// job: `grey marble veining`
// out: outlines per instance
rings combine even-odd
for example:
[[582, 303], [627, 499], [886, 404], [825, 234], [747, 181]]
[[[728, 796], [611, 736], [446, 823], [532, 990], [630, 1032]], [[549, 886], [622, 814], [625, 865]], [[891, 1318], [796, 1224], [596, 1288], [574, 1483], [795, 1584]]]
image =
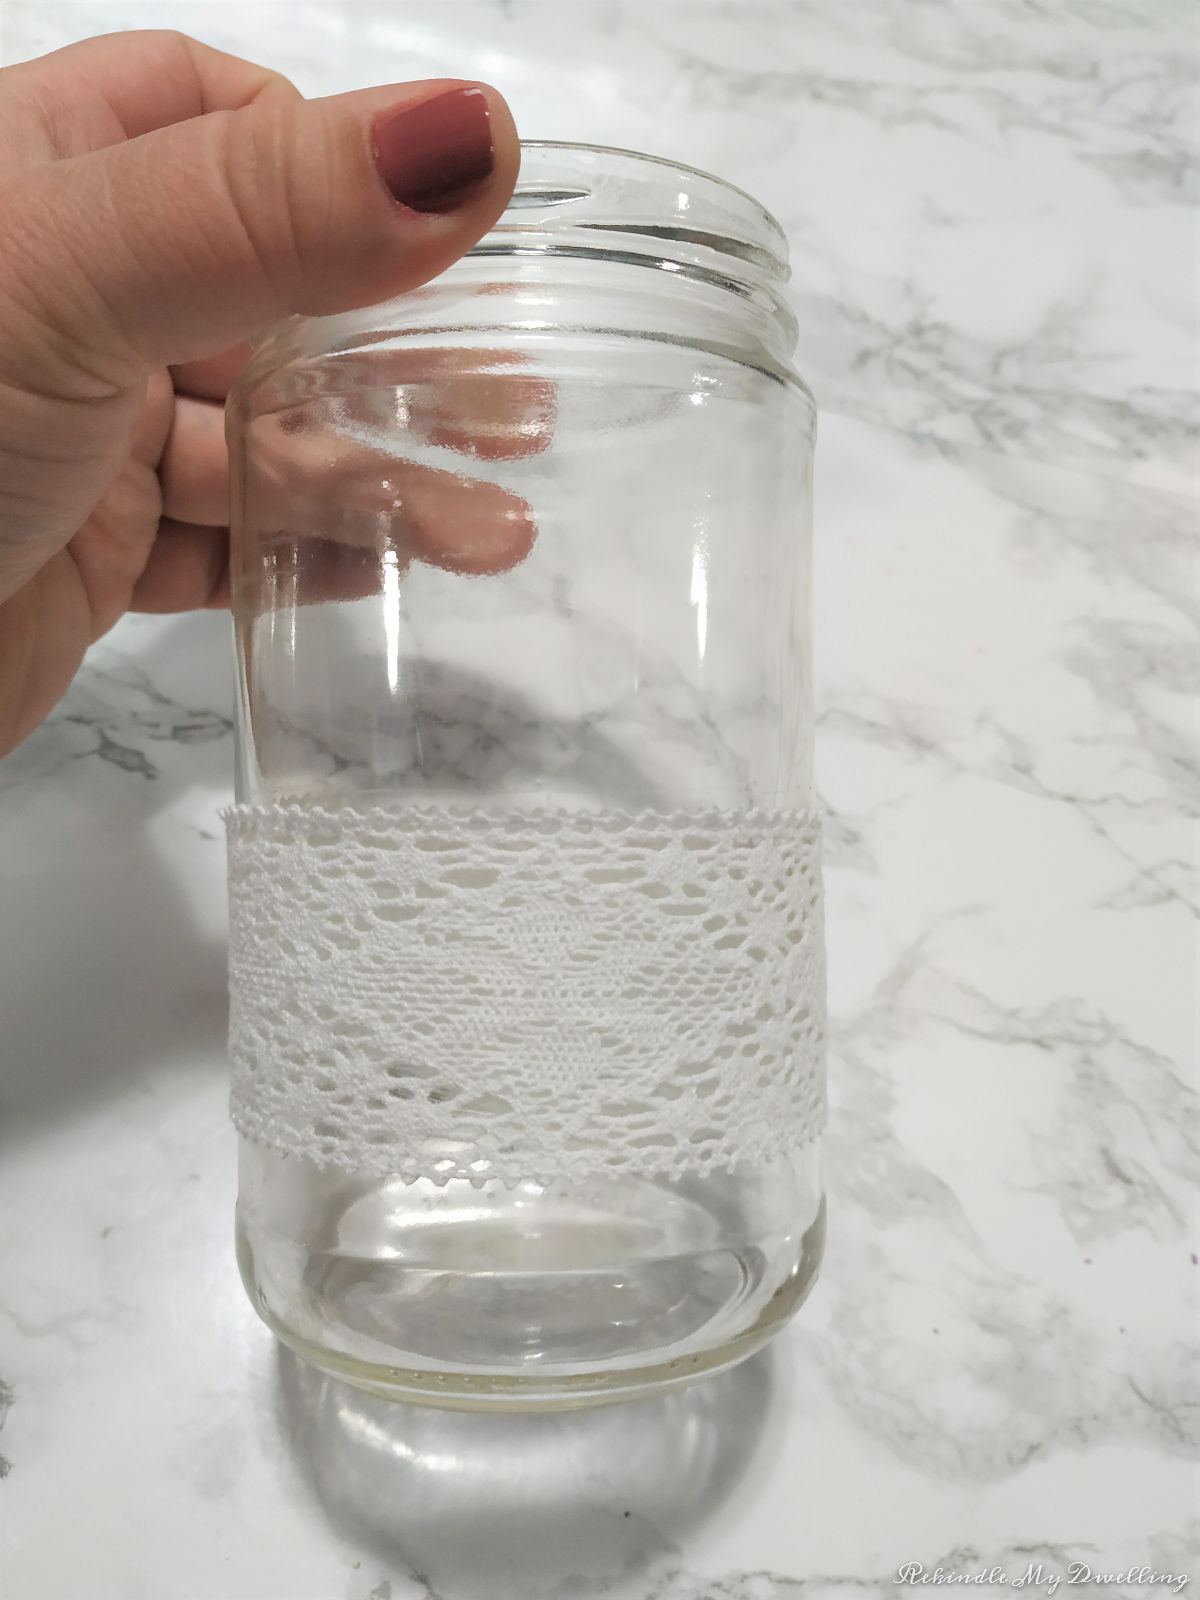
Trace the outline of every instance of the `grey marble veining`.
[[[31, 1600], [776, 1600], [896, 1595], [902, 1563], [1018, 1576], [1145, 1567], [1196, 1578], [1197, 1474], [1196, 752], [1194, 28], [1177, 0], [1020, 0], [686, 5], [659, 0], [451, 0], [216, 7], [189, 0], [8, 1], [0, 25], [6, 60], [119, 26], [174, 25], [288, 71], [307, 93], [446, 72], [499, 82], [525, 134], [631, 145], [706, 166], [762, 196], [789, 232], [800, 364], [822, 408], [817, 474], [817, 785], [828, 824], [827, 878], [832, 1017], [828, 1258], [818, 1290], [768, 1359], [649, 1407], [524, 1422], [415, 1414], [358, 1398], [278, 1357], [237, 1284], [229, 1234], [235, 1155], [225, 1117], [223, 851], [219, 818], [232, 772], [229, 622], [216, 616], [128, 620], [94, 651], [57, 713], [0, 772], [0, 1592]], [[1168, 1586], [1082, 1585], [1072, 1593], [1167, 1594]]]

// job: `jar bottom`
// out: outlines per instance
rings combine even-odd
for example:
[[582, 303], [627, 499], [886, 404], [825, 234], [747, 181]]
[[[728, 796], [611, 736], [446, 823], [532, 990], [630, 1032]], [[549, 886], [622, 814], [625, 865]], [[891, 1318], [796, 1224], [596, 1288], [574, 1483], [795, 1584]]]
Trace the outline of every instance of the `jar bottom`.
[[[253, 1305], [279, 1338], [309, 1363], [379, 1396], [456, 1408], [525, 1410], [572, 1407], [655, 1394], [732, 1365], [756, 1351], [799, 1307], [815, 1281], [823, 1248], [825, 1215], [812, 1157], [779, 1171], [678, 1183], [607, 1179], [550, 1188], [539, 1185], [404, 1184], [401, 1180], [330, 1173], [245, 1143], [237, 1224], [239, 1265]], [[791, 1203], [779, 1221], [784, 1188]]]

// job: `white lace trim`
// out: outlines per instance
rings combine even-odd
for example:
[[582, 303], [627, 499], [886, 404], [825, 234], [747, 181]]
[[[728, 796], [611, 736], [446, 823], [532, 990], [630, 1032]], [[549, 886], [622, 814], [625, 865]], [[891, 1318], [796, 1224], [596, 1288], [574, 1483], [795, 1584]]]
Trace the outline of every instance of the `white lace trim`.
[[607, 1173], [670, 1177], [766, 1159], [807, 1143], [825, 1124], [824, 975], [819, 823], [807, 812], [587, 814], [335, 809], [290, 805], [235, 806], [227, 813], [231, 923], [230, 959], [232, 1114], [241, 1133], [283, 1152], [351, 1170], [445, 1181], [451, 1178], [552, 1181]]

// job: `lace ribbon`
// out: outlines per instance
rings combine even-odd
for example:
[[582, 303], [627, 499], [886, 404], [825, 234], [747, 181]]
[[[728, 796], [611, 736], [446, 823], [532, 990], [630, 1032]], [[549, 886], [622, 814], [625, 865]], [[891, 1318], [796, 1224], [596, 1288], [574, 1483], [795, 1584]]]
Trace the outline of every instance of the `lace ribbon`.
[[608, 1174], [671, 1178], [768, 1159], [808, 1142], [825, 1123], [824, 974], [819, 823], [807, 812], [588, 814], [325, 808], [292, 804], [233, 807], [227, 814], [231, 919], [230, 961], [232, 1114], [241, 1133], [283, 1152], [353, 1171], [417, 1178], [554, 1182]]

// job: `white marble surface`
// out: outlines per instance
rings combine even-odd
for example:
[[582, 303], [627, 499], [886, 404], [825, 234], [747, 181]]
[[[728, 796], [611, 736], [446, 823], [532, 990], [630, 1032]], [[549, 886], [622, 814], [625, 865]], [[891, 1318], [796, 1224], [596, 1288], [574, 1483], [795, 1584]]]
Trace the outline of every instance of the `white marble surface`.
[[1197, 1565], [1195, 959], [1196, 552], [1194, 538], [1195, 242], [1187, 190], [1196, 42], [1184, 0], [813, 0], [776, 6], [620, 0], [357, 0], [314, 5], [7, 1], [0, 22], [7, 61], [112, 27], [166, 23], [284, 68], [308, 92], [446, 71], [500, 83], [525, 133], [640, 146], [717, 170], [763, 196], [791, 233], [802, 365], [824, 410], [818, 465], [819, 780], [833, 823], [828, 875], [833, 1016], [829, 1256], [820, 1289], [769, 1359], [662, 1404], [530, 1422], [471, 1420], [371, 1406], [281, 1363], [243, 1298], [232, 1260], [233, 1143], [225, 1121], [222, 807], [231, 782], [228, 630], [219, 617], [126, 621], [94, 653], [53, 720], [0, 768], [0, 1594], [18, 1600], [767, 1600], [895, 1592], [899, 1564], [1066, 1574], [1068, 1562], [1193, 1574]]

